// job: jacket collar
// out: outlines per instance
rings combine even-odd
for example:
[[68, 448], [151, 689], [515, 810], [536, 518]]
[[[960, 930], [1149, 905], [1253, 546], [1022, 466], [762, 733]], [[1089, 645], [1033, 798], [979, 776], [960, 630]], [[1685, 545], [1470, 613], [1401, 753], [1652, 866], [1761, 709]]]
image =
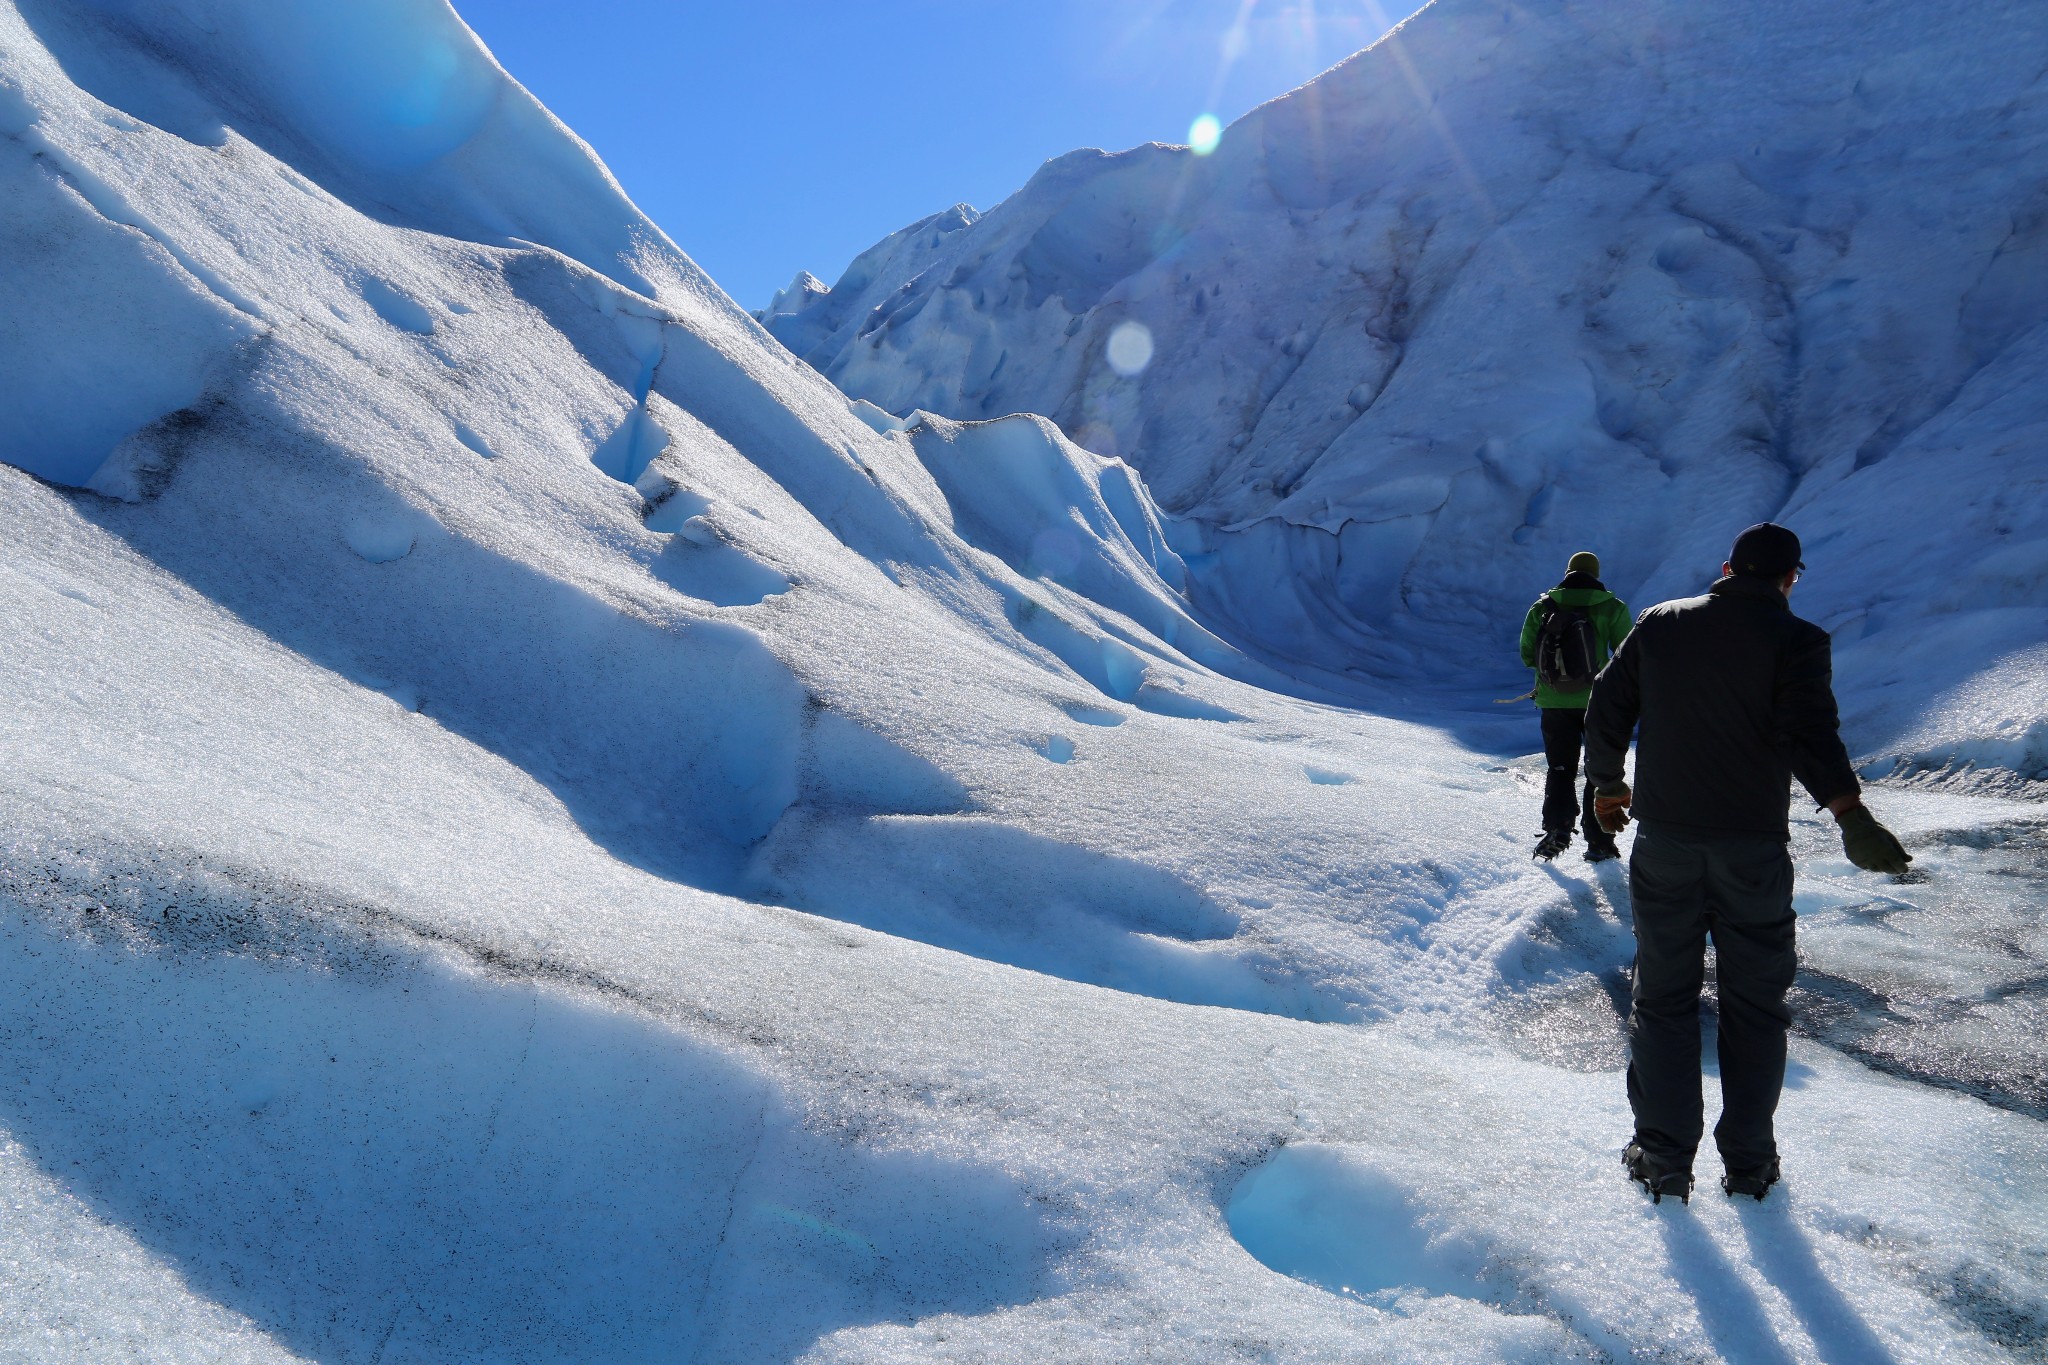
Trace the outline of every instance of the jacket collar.
[[1567, 574], [1557, 586], [1557, 590], [1586, 590], [1605, 591], [1604, 584], [1600, 579], [1593, 575], [1580, 572], [1573, 572]]
[[1750, 600], [1789, 611], [1791, 606], [1774, 581], [1752, 576], [1731, 575], [1720, 578], [1708, 588], [1710, 595]]

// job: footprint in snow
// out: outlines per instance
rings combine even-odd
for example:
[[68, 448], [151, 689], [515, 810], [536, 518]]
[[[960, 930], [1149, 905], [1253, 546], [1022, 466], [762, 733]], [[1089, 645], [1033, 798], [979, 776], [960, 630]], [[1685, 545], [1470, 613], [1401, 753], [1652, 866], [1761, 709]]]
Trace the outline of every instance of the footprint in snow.
[[1038, 740], [1029, 743], [1029, 747], [1049, 761], [1056, 764], [1065, 764], [1071, 762], [1076, 752], [1074, 743], [1063, 735], [1049, 734]]
[[372, 564], [383, 564], [402, 559], [414, 549], [417, 529], [401, 518], [387, 515], [366, 514], [350, 520], [342, 529], [342, 539], [359, 557]]
[[454, 427], [454, 434], [458, 442], [474, 453], [486, 459], [496, 459], [496, 453], [477, 432], [466, 424], [457, 422]]
[[435, 323], [429, 311], [416, 300], [387, 282], [372, 276], [365, 276], [359, 283], [358, 292], [379, 318], [395, 328], [416, 335], [432, 335], [435, 331]]
[[1226, 1204], [1226, 1220], [1233, 1236], [1253, 1257], [1271, 1269], [1344, 1296], [1389, 1309], [1410, 1295], [1456, 1296], [1490, 1303], [1492, 1297], [1479, 1278], [1484, 1253], [1428, 1228], [1422, 1210], [1400, 1185], [1341, 1147], [1317, 1142], [1286, 1145], [1241, 1179]]
[[1150, 713], [1174, 718], [1226, 722], [1241, 722], [1245, 716], [1188, 694], [1149, 683], [1139, 688], [1133, 700], [1138, 707]]

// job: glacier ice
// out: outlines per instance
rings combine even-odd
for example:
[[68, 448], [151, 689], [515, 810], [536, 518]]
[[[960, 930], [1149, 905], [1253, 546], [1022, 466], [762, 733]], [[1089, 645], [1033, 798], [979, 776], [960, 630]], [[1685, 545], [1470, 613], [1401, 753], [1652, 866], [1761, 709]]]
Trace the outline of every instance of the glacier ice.
[[[1135, 453], [1091, 450], [1047, 419], [850, 401], [721, 294], [624, 199], [596, 159], [501, 71], [439, 0], [332, 7], [301, 0], [5, 0], [0, 27], [0, 235], [47, 243], [49, 272], [0, 256], [0, 636], [0, 1357], [32, 1359], [1479, 1359], [1649, 1355], [2004, 1360], [2045, 1334], [2039, 804], [1937, 777], [2035, 744], [2001, 701], [2035, 677], [2031, 638], [1958, 686], [1880, 797], [1928, 880], [1881, 884], [1842, 863], [1820, 821], [1799, 820], [1809, 959], [1785, 1115], [1788, 1197], [1756, 1216], [1704, 1201], [1681, 1223], [1640, 1203], [1613, 1165], [1625, 1125], [1612, 988], [1627, 964], [1627, 897], [1615, 870], [1531, 866], [1522, 837], [1541, 772], [1469, 740], [1461, 696], [1413, 680], [1443, 660], [1398, 626], [1414, 527], [1459, 490], [1427, 464], [1354, 489], [1382, 518], [1318, 542], [1269, 518], [1224, 534], [1160, 513]], [[1967, 444], [1992, 423], [2021, 451], [2034, 413], [2011, 350], [1923, 438]], [[1379, 674], [1370, 711], [1341, 667], [1284, 674], [1224, 636], [1249, 614], [1323, 661], [1346, 639]], [[2024, 471], [1999, 496], [2009, 548], [1986, 560], [2015, 641], [2033, 618]], [[902, 234], [860, 266], [874, 279], [972, 240], [984, 219], [962, 207]], [[1912, 595], [1841, 631], [1844, 670], [1917, 667], [1883, 623], [1936, 600]], [[1087, 234], [1047, 237], [1030, 269], [1078, 268], [1077, 299], [1152, 248], [1126, 233], [1095, 271]], [[1296, 1195], [1381, 1219], [1388, 1238], [1334, 1247]], [[1248, 548], [1310, 569], [1268, 598], [1230, 564]], [[1560, 505], [1520, 490], [1500, 506], [1535, 554]], [[1668, 258], [1699, 289], [1720, 288], [1716, 251], [1685, 237]], [[907, 337], [952, 305], [912, 299], [874, 332]], [[1319, 593], [1333, 575], [1387, 608], [1336, 616]], [[1364, 1263], [1392, 1292], [1363, 1300], [1325, 1289]], [[1029, 367], [998, 340], [966, 351], [991, 376]], [[1283, 318], [1275, 347], [1314, 360], [1316, 337]], [[1054, 167], [1079, 191], [1108, 158]], [[1912, 495], [1947, 496], [1933, 460]], [[1273, 167], [1298, 198], [1311, 168]]]

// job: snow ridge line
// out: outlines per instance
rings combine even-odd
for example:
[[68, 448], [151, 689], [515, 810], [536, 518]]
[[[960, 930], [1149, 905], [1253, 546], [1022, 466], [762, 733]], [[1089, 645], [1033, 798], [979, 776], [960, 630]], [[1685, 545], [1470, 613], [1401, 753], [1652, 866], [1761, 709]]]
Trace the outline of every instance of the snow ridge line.
[[[153, 941], [164, 950], [256, 955], [275, 961], [329, 961], [353, 952], [381, 956], [392, 950], [436, 949], [454, 954], [498, 980], [586, 991], [664, 1021], [706, 1026], [723, 1038], [759, 1048], [766, 1040], [754, 1034], [739, 1036], [713, 1016], [688, 1011], [587, 968], [574, 967], [464, 937], [385, 906], [353, 898], [338, 898], [294, 879], [218, 866], [189, 854], [188, 868], [227, 884], [216, 889], [164, 890], [166, 903], [154, 918], [66, 877], [68, 869], [44, 868], [40, 877], [25, 873], [19, 858], [0, 859], [0, 893], [32, 913], [48, 916], [103, 914], [143, 940]], [[216, 922], [201, 944], [180, 941], [179, 935], [196, 917], [176, 913], [197, 903], [208, 905]], [[240, 908], [223, 904], [223, 892], [248, 898]]]
[[25, 147], [33, 158], [43, 161], [99, 215], [112, 224], [138, 231], [164, 249], [205, 291], [267, 329], [270, 322], [259, 303], [235, 288], [176, 242], [171, 235], [131, 205], [116, 189], [85, 167], [32, 125], [10, 138]]

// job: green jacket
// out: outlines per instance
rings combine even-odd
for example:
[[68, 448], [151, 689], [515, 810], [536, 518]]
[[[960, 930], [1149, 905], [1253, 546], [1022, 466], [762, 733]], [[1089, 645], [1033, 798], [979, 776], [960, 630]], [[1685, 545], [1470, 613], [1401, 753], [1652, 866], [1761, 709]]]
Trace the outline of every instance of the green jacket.
[[[1540, 596], [1528, 611], [1520, 637], [1520, 653], [1524, 666], [1535, 667], [1538, 640], [1547, 604], [1554, 600], [1560, 607], [1583, 607], [1588, 609], [1596, 637], [1602, 648], [1602, 665], [1616, 651], [1631, 630], [1631, 618], [1624, 603], [1604, 588], [1558, 586]], [[1535, 691], [1537, 707], [1548, 709], [1586, 709], [1591, 689], [1575, 692], [1562, 691], [1538, 680]]]

